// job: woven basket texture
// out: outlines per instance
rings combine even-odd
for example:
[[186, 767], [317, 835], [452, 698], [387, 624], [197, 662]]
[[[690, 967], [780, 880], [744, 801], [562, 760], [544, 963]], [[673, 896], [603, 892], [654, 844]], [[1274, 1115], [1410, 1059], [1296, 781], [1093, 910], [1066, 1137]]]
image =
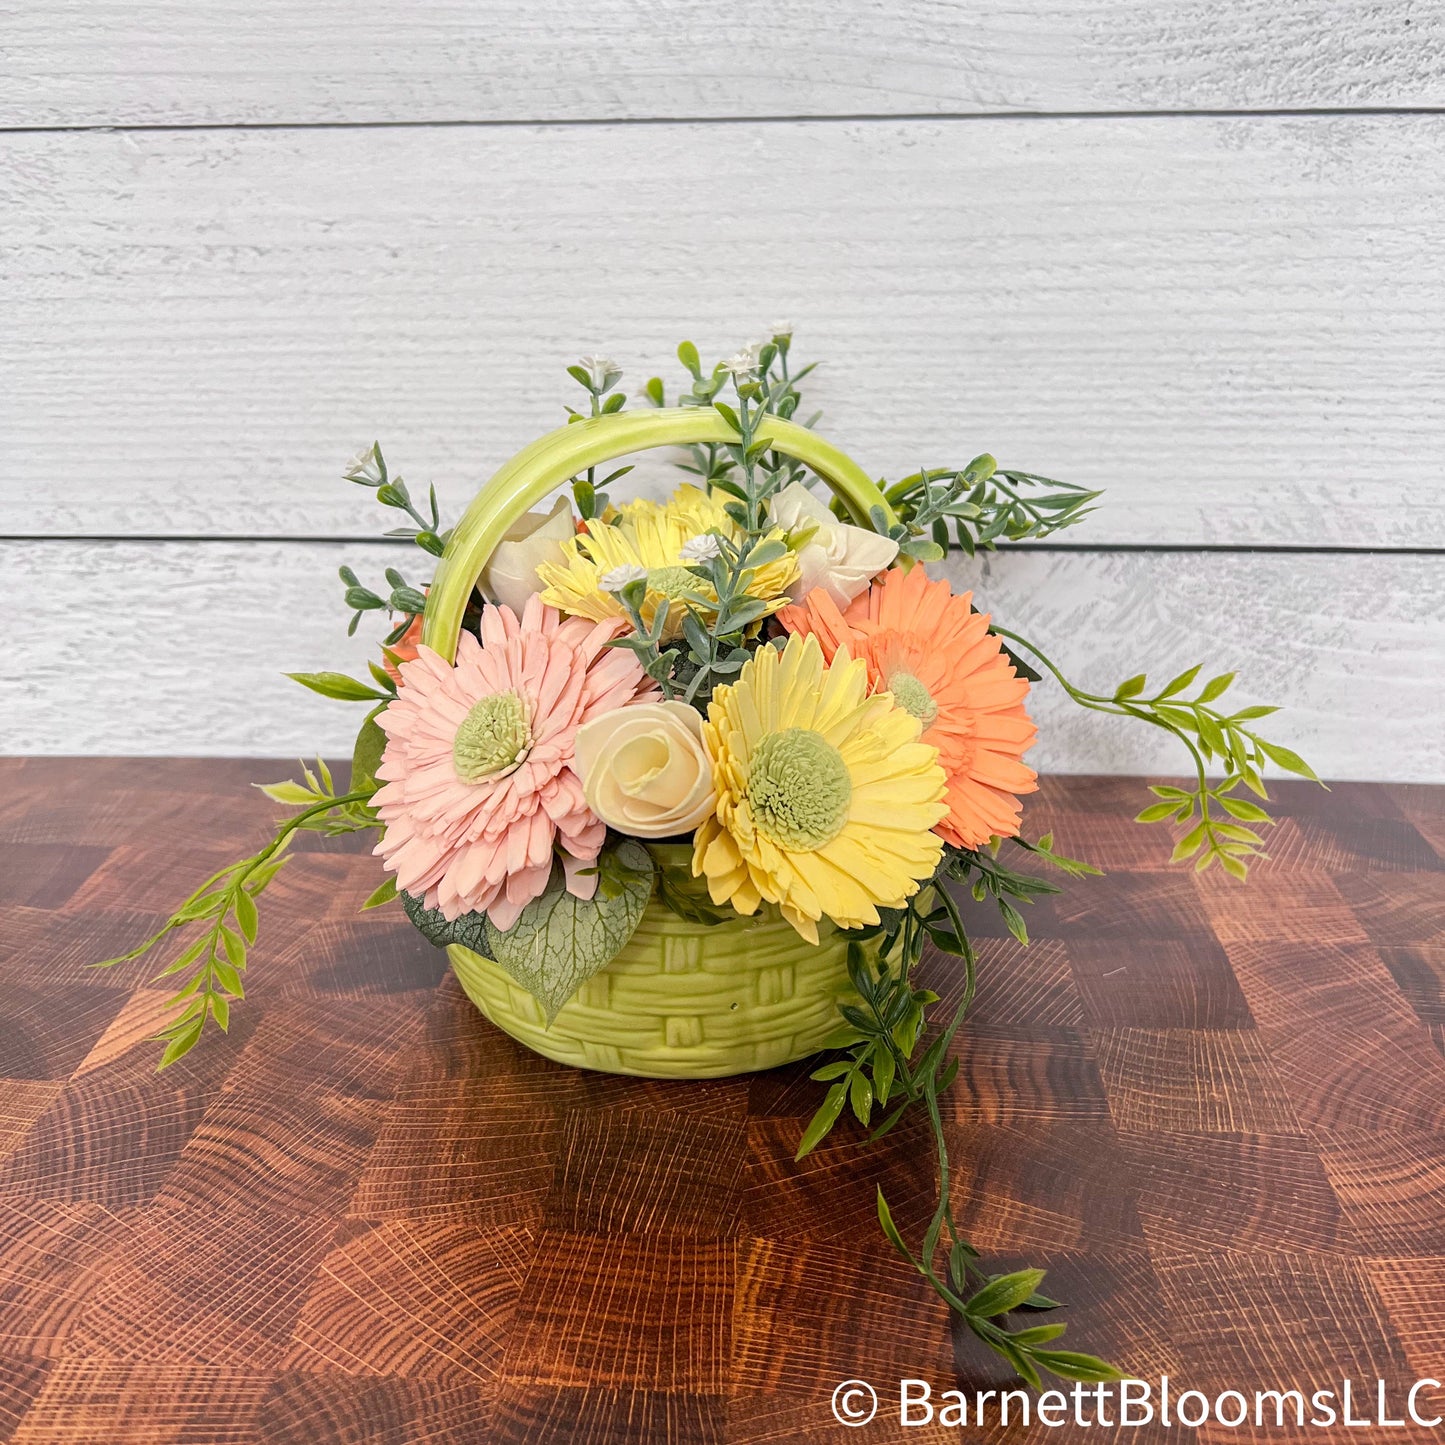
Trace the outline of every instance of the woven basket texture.
[[654, 898], [626, 947], [561, 1009], [549, 1029], [540, 1004], [492, 960], [456, 944], [447, 949], [455, 972], [469, 997], [493, 1023], [537, 1053], [557, 1061], [600, 1071], [660, 1078], [712, 1078], [768, 1069], [809, 1055], [840, 1026], [837, 1004], [856, 997], [846, 973], [847, 935], [820, 925], [820, 945], [810, 945], [767, 904], [755, 916], [706, 927], [686, 921]]

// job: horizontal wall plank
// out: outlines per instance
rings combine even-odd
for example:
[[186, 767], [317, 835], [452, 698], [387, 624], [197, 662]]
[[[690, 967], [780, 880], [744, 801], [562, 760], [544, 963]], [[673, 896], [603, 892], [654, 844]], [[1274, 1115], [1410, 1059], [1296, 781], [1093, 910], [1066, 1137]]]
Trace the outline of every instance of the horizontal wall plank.
[[984, 448], [1013, 465], [1109, 490], [1108, 505], [1070, 538], [1083, 543], [1228, 543], [1416, 547], [1445, 544], [1445, 330], [1445, 117], [1071, 121], [43, 134], [0, 138], [0, 309], [0, 506], [9, 535], [369, 535], [377, 521], [365, 495], [334, 480], [356, 445], [378, 435], [411, 481], [435, 481], [452, 510], [513, 450], [562, 419], [563, 364], [584, 350], [612, 350], [637, 385], [684, 335], [720, 356], [779, 314], [799, 322], [799, 348], [828, 362], [815, 381], [827, 431], [879, 475], [965, 460]]
[[[37, 600], [31, 621], [10, 638], [4, 752], [290, 755], [343, 752], [360, 718], [356, 707], [318, 698], [281, 677], [283, 670], [363, 669], [375, 639], [346, 639], [335, 568], [346, 558], [364, 575], [378, 575], [399, 549], [375, 544], [82, 543], [0, 544], [0, 565], [12, 596]], [[1383, 555], [1003, 554], [984, 563], [953, 563], [957, 586], [974, 585], [978, 604], [1041, 644], [1080, 684], [1102, 690], [1147, 666], [1160, 680], [1199, 661], [1238, 669], [1240, 699], [1285, 705], [1270, 734], [1298, 748], [1325, 776], [1445, 781], [1445, 735], [1439, 703], [1439, 677], [1445, 673], [1445, 560]], [[1181, 759], [1155, 730], [1076, 711], [1053, 685], [1039, 684], [1033, 706], [1042, 730], [1036, 765], [1058, 771], [1177, 772]]]
[[11, 125], [274, 123], [933, 113], [1445, 105], [1445, 14], [1424, 0], [1213, 0], [1182, 6], [1167, 0], [973, 0], [969, 5], [930, 0], [812, 0], [788, 6], [742, 0], [724, 10], [692, 0], [662, 5], [438, 0], [399, 7], [376, 0], [267, 0], [238, 7], [181, 0], [116, 4], [85, 0], [13, 0], [0, 6], [0, 123]]

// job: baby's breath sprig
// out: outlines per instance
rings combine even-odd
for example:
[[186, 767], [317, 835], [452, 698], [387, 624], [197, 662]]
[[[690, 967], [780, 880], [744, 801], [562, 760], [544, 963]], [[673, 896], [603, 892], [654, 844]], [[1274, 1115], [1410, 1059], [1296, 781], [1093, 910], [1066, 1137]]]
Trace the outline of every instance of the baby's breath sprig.
[[[885, 493], [909, 535], [927, 535], [938, 546], [940, 557], [952, 540], [971, 557], [979, 547], [993, 550], [1000, 538], [1011, 541], [1045, 537], [1078, 523], [1094, 509], [1090, 506], [1102, 493], [1020, 471], [998, 468], [993, 456], [983, 453], [962, 469], [923, 469], [888, 488]], [[1042, 493], [1032, 490], [1041, 486], [1052, 490]]]
[[712, 488], [736, 499], [724, 505], [727, 512], [752, 538], [766, 530], [766, 503], [797, 473], [792, 464], [774, 453], [766, 437], [758, 435], [761, 421], [777, 408], [768, 369], [778, 354], [776, 344], [771, 341], [760, 348], [746, 348], [721, 364], [732, 378], [737, 400], [736, 407], [715, 397], [712, 404], [737, 435], [737, 442], [724, 444], [723, 453], [733, 464], [726, 472], [711, 478]]
[[[231, 1002], [244, 998], [242, 975], [246, 971], [248, 949], [258, 936], [259, 914], [256, 900], [288, 860], [285, 850], [298, 830], [320, 831], [330, 835], [377, 827], [380, 821], [368, 804], [375, 787], [337, 795], [327, 765], [319, 759], [316, 773], [303, 765], [304, 784], [292, 781], [262, 786], [263, 793], [288, 806], [300, 806], [303, 811], [281, 823], [270, 841], [255, 854], [216, 872], [196, 889], [157, 932], [132, 950], [94, 966], [110, 967], [142, 957], [173, 932], [195, 928], [197, 934], [156, 979], [171, 978], [190, 969], [190, 976], [165, 1002], [177, 1012], [155, 1037], [165, 1042], [159, 1065], [162, 1070], [185, 1055], [198, 1042], [207, 1024], [213, 1021], [224, 1032], [229, 1030]], [[383, 902], [391, 878], [363, 906]]]
[[417, 511], [405, 482], [400, 476], [391, 477], [379, 443], [375, 442], [353, 459], [344, 475], [345, 480], [373, 489], [378, 500], [383, 506], [404, 511], [417, 526], [396, 528], [385, 533], [387, 537], [409, 538], [431, 555], [440, 557], [444, 550], [448, 534], [441, 531], [438, 503], [434, 484], [429, 490], [429, 517]]
[[[1146, 696], [1147, 674], [1139, 674], [1120, 684], [1112, 694], [1094, 694], [1074, 685], [1036, 645], [1014, 632], [995, 626], [995, 633], [1023, 648], [1053, 675], [1074, 702], [1092, 711], [1140, 719], [1172, 734], [1187, 748], [1197, 777], [1193, 789], [1160, 784], [1150, 790], [1163, 800], [1144, 809], [1135, 820], [1144, 824], [1170, 820], [1191, 826], [1177, 839], [1171, 862], [1196, 857], [1195, 870], [1202, 872], [1216, 863], [1233, 878], [1245, 880], [1251, 860], [1264, 857], [1264, 838], [1245, 823], [1273, 825], [1268, 811], [1236, 793], [1241, 786], [1268, 801], [1262, 772], [1267, 762], [1317, 783], [1321, 781], [1307, 762], [1289, 748], [1267, 741], [1245, 724], [1277, 712], [1276, 706], [1252, 705], [1227, 714], [1212, 705], [1233, 684], [1235, 673], [1225, 673], [1208, 680], [1192, 699], [1184, 696], [1202, 671], [1199, 665], [1182, 672], [1154, 694]], [[1223, 769], [1221, 780], [1211, 784], [1206, 776], [1211, 764]]]
[[[626, 393], [614, 390], [624, 374], [620, 366], [610, 357], [595, 355], [585, 356], [567, 368], [568, 373], [589, 395], [589, 409], [586, 413], [566, 405], [569, 424], [621, 411], [626, 405]], [[571, 484], [574, 502], [581, 520], [586, 521], [604, 515], [609, 501], [607, 494], [600, 490], [633, 470], [631, 464], [612, 471], [598, 483], [595, 468], [589, 468], [585, 475], [573, 478]]]
[[[795, 371], [791, 369], [792, 324], [780, 321], [769, 328], [769, 340], [742, 348], [739, 352], [704, 372], [696, 346], [688, 340], [678, 346], [677, 355], [692, 380], [677, 394], [676, 405], [683, 407], [713, 407], [729, 381], [750, 380], [757, 382], [760, 412], [793, 421], [803, 399], [797, 385], [817, 367], [813, 362]], [[680, 468], [700, 478], [711, 487], [732, 476], [740, 462], [735, 449], [721, 443], [693, 445], [685, 449], [689, 460], [679, 463]], [[802, 476], [806, 469], [794, 459], [768, 449], [762, 454], [765, 471], [778, 478], [775, 490]], [[642, 395], [655, 407], [666, 405], [666, 389], [661, 378], [653, 377], [647, 383]], [[821, 414], [816, 413], [800, 423], [810, 428], [816, 426]]]

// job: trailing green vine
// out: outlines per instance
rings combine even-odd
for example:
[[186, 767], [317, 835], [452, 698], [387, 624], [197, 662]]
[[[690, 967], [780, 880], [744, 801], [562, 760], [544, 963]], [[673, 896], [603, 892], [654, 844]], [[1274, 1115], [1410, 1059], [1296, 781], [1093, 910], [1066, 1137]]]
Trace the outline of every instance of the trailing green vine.
[[[870, 1142], [888, 1134], [904, 1116], [922, 1107], [934, 1142], [939, 1180], [936, 1207], [917, 1247], [910, 1246], [895, 1223], [881, 1186], [876, 1195], [877, 1216], [886, 1238], [982, 1343], [1003, 1357], [1032, 1386], [1040, 1388], [1042, 1371], [1083, 1383], [1123, 1379], [1122, 1371], [1095, 1356], [1051, 1347], [1067, 1328], [1061, 1323], [1006, 1325], [1013, 1311], [1044, 1312], [1060, 1306], [1039, 1291], [1046, 1272], [1035, 1268], [993, 1275], [984, 1268], [979, 1252], [963, 1236], [952, 1206], [951, 1165], [939, 1101], [955, 1081], [960, 1061], [948, 1052], [974, 998], [977, 959], [949, 884], [965, 884], [978, 900], [993, 897], [1011, 933], [1027, 944], [1027, 930], [1014, 903], [1061, 890], [1052, 882], [1013, 871], [1000, 858], [1001, 842], [985, 850], [948, 850], [933, 883], [903, 909], [890, 912], [871, 934], [872, 951], [861, 942], [849, 943], [847, 971], [860, 1002], [840, 1005], [844, 1027], [827, 1041], [827, 1048], [844, 1050], [844, 1057], [822, 1064], [811, 1077], [829, 1086], [821, 1105], [803, 1132], [796, 1157], [801, 1160], [824, 1140], [848, 1108], [862, 1126], [869, 1128], [875, 1108], [889, 1111], [869, 1136]], [[927, 1011], [939, 995], [913, 985], [911, 974], [926, 942], [964, 963], [962, 996], [949, 1022], [927, 1038]], [[1047, 836], [1032, 844], [1017, 838], [1010, 843], [1073, 874], [1096, 872], [1089, 865], [1055, 854]]]
[[[1163, 800], [1144, 809], [1134, 820], [1146, 824], [1169, 820], [1186, 827], [1177, 839], [1171, 861], [1179, 862], [1196, 856], [1195, 869], [1202, 872], [1217, 862], [1226, 873], [1243, 881], [1251, 861], [1265, 856], [1263, 836], [1245, 824], [1273, 825], [1271, 815], [1255, 802], [1235, 795], [1241, 786], [1267, 801], [1263, 770], [1267, 762], [1314, 782], [1320, 781], [1311, 766], [1292, 750], [1266, 740], [1246, 724], [1278, 712], [1276, 707], [1255, 704], [1227, 714], [1211, 705], [1229, 689], [1236, 674], [1226, 672], [1207, 681], [1192, 699], [1184, 696], [1200, 674], [1201, 666], [1191, 667], [1148, 696], [1146, 673], [1123, 681], [1111, 694], [1092, 693], [1074, 684], [1033, 642], [1005, 628], [994, 626], [995, 633], [1024, 649], [1056, 679], [1073, 701], [1084, 708], [1109, 715], [1135, 718], [1172, 734], [1188, 751], [1196, 781], [1192, 788], [1156, 784], [1149, 790]], [[1207, 775], [1211, 764], [1218, 764], [1224, 775], [1212, 784]]]
[[[379, 826], [368, 805], [371, 789], [336, 795], [328, 767], [318, 759], [318, 773], [304, 767], [305, 784], [290, 782], [263, 786], [262, 790], [277, 801], [303, 810], [280, 825], [269, 842], [255, 854], [216, 872], [196, 889], [155, 933], [131, 950], [94, 966], [106, 968], [140, 958], [172, 934], [194, 930], [194, 937], [155, 978], [169, 979], [190, 969], [189, 977], [164, 1003], [176, 1013], [155, 1037], [165, 1041], [159, 1067], [165, 1068], [185, 1055], [200, 1039], [208, 1022], [228, 1031], [231, 1002], [243, 998], [248, 949], [257, 939], [260, 924], [256, 900], [288, 860], [286, 850], [297, 831], [310, 830], [332, 835]], [[365, 906], [380, 900], [375, 893]]]

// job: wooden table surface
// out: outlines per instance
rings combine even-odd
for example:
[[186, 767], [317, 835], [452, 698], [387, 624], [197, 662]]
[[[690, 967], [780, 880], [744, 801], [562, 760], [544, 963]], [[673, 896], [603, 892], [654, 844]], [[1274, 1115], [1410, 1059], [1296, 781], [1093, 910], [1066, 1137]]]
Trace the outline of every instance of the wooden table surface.
[[[850, 1127], [799, 1167], [790, 1158], [819, 1093], [803, 1066], [737, 1080], [683, 1084], [583, 1074], [531, 1057], [472, 1010], [435, 952], [392, 910], [357, 916], [376, 866], [354, 848], [314, 839], [274, 885], [234, 1028], [157, 1075], [153, 966], [93, 972], [88, 963], [136, 942], [201, 875], [253, 847], [272, 810], [245, 782], [287, 771], [254, 761], [5, 760], [0, 774], [0, 1440], [129, 1442], [760, 1441], [960, 1438], [886, 1423], [901, 1375], [968, 1387], [1004, 1378], [882, 1242], [872, 1208], [877, 1183], [910, 1229], [933, 1200], [926, 1137], [908, 1129], [868, 1147]], [[1127, 822], [1143, 801], [1137, 779], [1050, 779], [1026, 822], [1109, 871], [1032, 910], [1033, 946], [1020, 949], [980, 910], [981, 985], [948, 1114], [960, 1211], [975, 1242], [999, 1259], [1040, 1262], [1075, 1318], [1071, 1339], [1137, 1371], [1208, 1392], [1445, 1373], [1445, 790], [1386, 786], [1282, 787], [1272, 853], [1247, 888], [1166, 868], [1165, 835]], [[877, 1383], [886, 1408], [870, 1428], [848, 1432], [830, 1423], [833, 1385], [855, 1375]], [[1352, 1441], [1413, 1438], [1404, 1430], [1349, 1430]], [[1181, 1438], [1148, 1428], [1120, 1432], [1129, 1441]], [[948, 966], [928, 964], [934, 986], [955, 986]], [[1113, 1439], [1065, 1427], [1046, 1439]]]

